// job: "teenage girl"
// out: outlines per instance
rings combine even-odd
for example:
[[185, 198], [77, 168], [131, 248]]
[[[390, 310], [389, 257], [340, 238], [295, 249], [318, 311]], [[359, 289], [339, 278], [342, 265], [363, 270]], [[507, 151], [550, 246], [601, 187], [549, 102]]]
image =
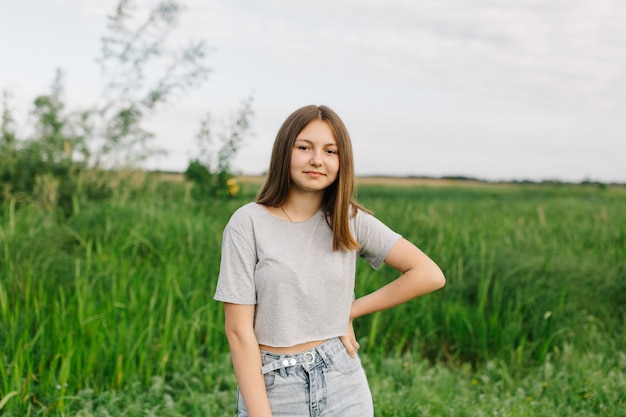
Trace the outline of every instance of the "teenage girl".
[[[360, 417], [373, 416], [372, 396], [357, 351], [358, 347], [351, 321], [367, 314], [390, 308], [443, 287], [445, 279], [439, 267], [417, 247], [386, 226], [354, 200], [355, 175], [350, 137], [341, 119], [329, 107], [310, 105], [296, 110], [283, 123], [274, 142], [267, 179], [254, 202], [246, 204], [234, 213], [224, 230], [221, 263], [215, 299], [224, 303], [225, 326], [238, 386], [238, 416], [321, 416]], [[398, 270], [399, 277], [376, 291], [357, 299], [353, 298], [357, 257], [362, 257], [374, 268], [380, 267], [383, 262]]]

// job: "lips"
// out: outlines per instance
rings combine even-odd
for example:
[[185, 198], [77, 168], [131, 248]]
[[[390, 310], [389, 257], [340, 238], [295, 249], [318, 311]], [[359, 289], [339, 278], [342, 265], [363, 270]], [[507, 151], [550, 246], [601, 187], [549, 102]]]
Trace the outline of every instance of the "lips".
[[317, 178], [318, 177], [324, 176], [326, 174], [320, 173], [322, 172], [312, 171], [304, 171], [304, 173], [308, 176]]

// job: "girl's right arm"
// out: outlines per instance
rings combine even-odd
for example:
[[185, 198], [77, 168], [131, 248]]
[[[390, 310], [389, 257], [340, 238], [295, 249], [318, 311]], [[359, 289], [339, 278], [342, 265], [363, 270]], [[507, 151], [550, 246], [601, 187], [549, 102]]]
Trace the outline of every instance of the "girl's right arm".
[[264, 378], [261, 370], [262, 366], [259, 345], [253, 327], [255, 305], [244, 305], [224, 303], [225, 321], [225, 331], [229, 343], [233, 365], [238, 384], [250, 417], [271, 417], [272, 415], [266, 390]]

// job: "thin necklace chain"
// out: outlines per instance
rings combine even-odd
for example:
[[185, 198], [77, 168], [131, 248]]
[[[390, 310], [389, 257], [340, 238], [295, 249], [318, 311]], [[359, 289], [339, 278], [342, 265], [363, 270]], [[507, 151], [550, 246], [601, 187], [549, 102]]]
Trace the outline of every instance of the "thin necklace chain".
[[284, 208], [284, 206], [280, 205], [282, 206], [280, 206], [284, 214], [286, 215], [290, 222], [294, 222], [293, 221], [289, 215], [287, 213]]

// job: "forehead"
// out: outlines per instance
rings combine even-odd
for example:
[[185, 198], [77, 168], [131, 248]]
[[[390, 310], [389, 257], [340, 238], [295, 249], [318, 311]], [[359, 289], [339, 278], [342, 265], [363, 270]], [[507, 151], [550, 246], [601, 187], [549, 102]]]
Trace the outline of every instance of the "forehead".
[[297, 136], [295, 140], [307, 141], [315, 143], [329, 144], [336, 145], [336, 139], [333, 131], [329, 123], [323, 120], [313, 120], [304, 127]]

